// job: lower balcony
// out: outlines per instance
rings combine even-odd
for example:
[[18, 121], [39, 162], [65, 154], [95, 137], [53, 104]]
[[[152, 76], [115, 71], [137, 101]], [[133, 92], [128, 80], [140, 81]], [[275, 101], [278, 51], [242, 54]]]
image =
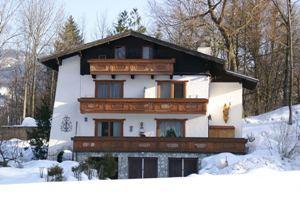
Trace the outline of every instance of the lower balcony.
[[241, 138], [172, 138], [150, 137], [73, 137], [73, 148], [74, 152], [176, 152], [199, 153], [214, 153], [227, 152], [243, 154], [246, 153], [246, 149], [245, 145], [248, 140]]
[[93, 98], [79, 98], [78, 100], [80, 103], [80, 112], [83, 113], [134, 113], [151, 114], [155, 113], [164, 114], [205, 114], [206, 112], [207, 99], [191, 99], [193, 98], [178, 99], [146, 98], [119, 98], [115, 99]]

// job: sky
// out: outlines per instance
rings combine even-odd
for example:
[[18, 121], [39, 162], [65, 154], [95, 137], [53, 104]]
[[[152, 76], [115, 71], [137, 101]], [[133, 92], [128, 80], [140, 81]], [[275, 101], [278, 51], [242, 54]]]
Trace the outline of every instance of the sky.
[[85, 41], [89, 41], [93, 40], [93, 33], [94, 33], [97, 15], [102, 15], [102, 13], [106, 13], [107, 21], [110, 26], [116, 19], [119, 13], [124, 10], [130, 10], [133, 8], [137, 8], [144, 22], [144, 23], [148, 23], [148, 17], [149, 13], [148, 0], [58, 0], [58, 2], [63, 4], [65, 11], [66, 15], [72, 15], [75, 19], [79, 26], [84, 28], [85, 32]]

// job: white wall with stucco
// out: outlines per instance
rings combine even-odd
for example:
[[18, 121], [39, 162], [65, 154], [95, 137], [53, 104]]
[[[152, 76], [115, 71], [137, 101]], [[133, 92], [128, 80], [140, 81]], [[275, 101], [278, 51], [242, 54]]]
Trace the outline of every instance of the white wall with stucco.
[[[243, 114], [242, 96], [243, 90], [241, 83], [233, 82], [211, 82], [209, 90], [209, 101], [207, 109], [207, 115], [211, 115], [212, 120], [208, 123], [211, 125], [230, 125], [235, 126], [236, 130], [236, 137], [241, 137], [241, 122]], [[225, 103], [228, 104], [230, 103], [231, 105], [229, 112], [229, 119], [227, 123], [224, 122], [223, 117], [223, 107]]]

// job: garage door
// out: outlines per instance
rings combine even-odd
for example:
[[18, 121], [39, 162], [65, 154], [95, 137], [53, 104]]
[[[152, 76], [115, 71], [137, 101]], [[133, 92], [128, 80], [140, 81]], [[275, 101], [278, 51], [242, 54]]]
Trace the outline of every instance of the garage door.
[[199, 172], [198, 171], [198, 158], [169, 158], [168, 163], [168, 171], [169, 177], [180, 177], [187, 176], [191, 174]]
[[153, 157], [148, 158], [134, 157], [129, 157], [128, 160], [128, 178], [132, 179], [135, 178], [156, 178], [158, 173], [158, 171], [157, 158], [151, 158]]

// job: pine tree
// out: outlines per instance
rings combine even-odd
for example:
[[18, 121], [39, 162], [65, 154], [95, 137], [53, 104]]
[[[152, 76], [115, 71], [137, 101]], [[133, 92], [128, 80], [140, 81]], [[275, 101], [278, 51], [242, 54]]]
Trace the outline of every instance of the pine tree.
[[50, 135], [51, 123], [52, 112], [49, 105], [46, 101], [47, 100], [43, 100], [42, 105], [37, 110], [36, 118], [37, 124], [37, 128], [33, 130], [34, 131], [28, 133], [30, 145], [34, 147], [33, 150], [34, 154], [37, 159], [46, 159], [47, 157], [47, 149]]
[[75, 47], [81, 44], [83, 44], [84, 40], [83, 41], [83, 36], [74, 19], [72, 16], [69, 16], [61, 32], [59, 33], [58, 38], [55, 43], [54, 45], [55, 49], [55, 51], [62, 51], [70, 49]]
[[131, 12], [129, 13], [125, 10], [120, 13], [117, 19], [117, 22], [113, 24], [113, 29], [114, 27], [113, 33], [115, 34], [124, 32], [129, 30], [133, 30], [142, 33], [146, 32], [146, 27], [141, 24], [141, 17], [138, 12], [138, 10], [137, 8], [133, 8]]

